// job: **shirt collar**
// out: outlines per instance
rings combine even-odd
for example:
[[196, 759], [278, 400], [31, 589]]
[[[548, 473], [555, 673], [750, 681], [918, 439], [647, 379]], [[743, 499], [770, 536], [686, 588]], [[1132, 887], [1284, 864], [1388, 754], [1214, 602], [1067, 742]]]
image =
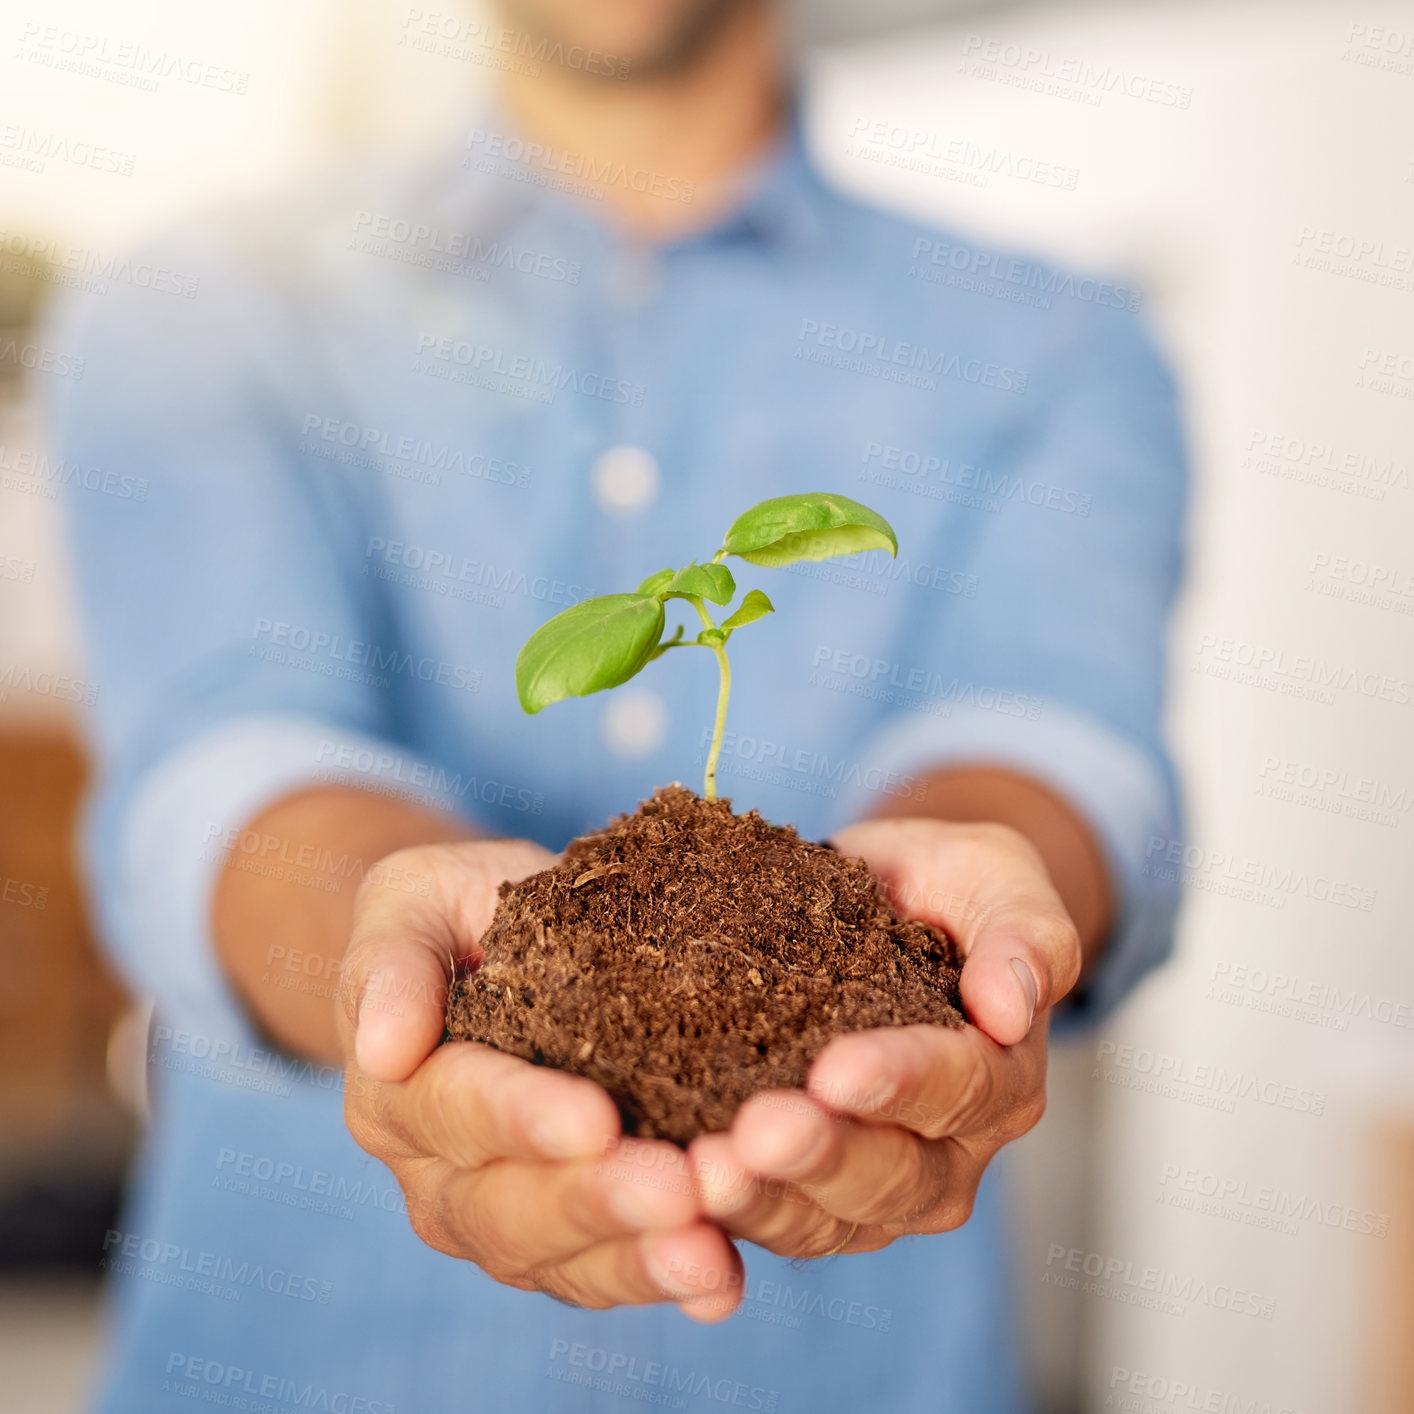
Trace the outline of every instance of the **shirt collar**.
[[[622, 238], [591, 201], [573, 195], [573, 162], [558, 157], [547, 164], [543, 155], [528, 151], [526, 142], [499, 111], [491, 106], [473, 115], [461, 143], [436, 166], [440, 175], [428, 196], [432, 214], [488, 238], [505, 231], [520, 218], [536, 213], [581, 231], [597, 242], [616, 243]], [[740, 197], [711, 224], [664, 242], [664, 250], [739, 243], [800, 253], [823, 239], [826, 228], [819, 206], [826, 192], [806, 151], [798, 107], [793, 104], [775, 142], [740, 175]]]
[[802, 251], [822, 240], [826, 227], [819, 207], [825, 191], [806, 151], [798, 110], [792, 105], [782, 131], [773, 146], [743, 174], [740, 200], [714, 223], [683, 238], [682, 244], [743, 242], [793, 252]]

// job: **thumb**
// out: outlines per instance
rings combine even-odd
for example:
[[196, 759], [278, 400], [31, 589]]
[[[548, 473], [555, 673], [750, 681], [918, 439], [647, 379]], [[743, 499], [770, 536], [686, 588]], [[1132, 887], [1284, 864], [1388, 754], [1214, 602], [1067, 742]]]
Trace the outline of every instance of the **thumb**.
[[520, 879], [554, 862], [552, 854], [531, 842], [507, 840], [430, 847], [420, 850], [416, 868], [430, 875], [431, 885], [426, 896], [414, 896], [389, 888], [366, 889], [360, 898], [343, 967], [343, 1005], [340, 1029], [346, 1052], [371, 1079], [402, 1082], [438, 1047], [444, 1031], [446, 998], [456, 962], [472, 956], [496, 909], [498, 885], [505, 879]]
[[979, 923], [968, 942], [959, 985], [964, 1005], [972, 1021], [1000, 1045], [1012, 1045], [1027, 1037], [1036, 1019], [1070, 990], [1079, 974], [1081, 954], [1079, 935], [1058, 900], [1054, 906], [1025, 904], [1001, 905]]
[[465, 939], [459, 951], [446, 919], [420, 899], [414, 908], [376, 895], [359, 912], [345, 958], [344, 973], [345, 1052], [373, 1079], [389, 1082], [404, 1081], [437, 1046], [443, 1033], [446, 998], [454, 956], [466, 949]]

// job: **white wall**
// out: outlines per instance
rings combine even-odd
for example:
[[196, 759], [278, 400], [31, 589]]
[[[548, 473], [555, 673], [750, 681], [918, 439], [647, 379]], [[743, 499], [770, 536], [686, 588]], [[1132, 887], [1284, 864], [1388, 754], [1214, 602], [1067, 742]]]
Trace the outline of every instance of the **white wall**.
[[[1168, 1390], [1126, 1406], [1122, 1368], [1272, 1407], [1332, 1411], [1370, 1408], [1360, 1342], [1366, 1274], [1388, 1242], [1339, 1225], [1375, 1226], [1383, 1215], [1366, 1173], [1366, 1130], [1379, 1088], [1414, 1093], [1409, 1004], [1414, 1001], [1414, 957], [1409, 946], [1414, 627], [1414, 15], [1408, 6], [1327, 4], [1029, 10], [951, 25], [917, 38], [830, 57], [821, 70], [819, 149], [840, 180], [863, 193], [1067, 257], [1139, 274], [1153, 292], [1152, 314], [1177, 364], [1188, 401], [1196, 459], [1191, 578], [1172, 641], [1172, 734], [1190, 801], [1192, 842], [1179, 956], [1082, 1054], [1063, 1063], [1062, 1100], [1029, 1148], [1020, 1267], [1032, 1310], [1047, 1323], [1035, 1347], [1058, 1394], [1078, 1333], [1084, 1407], [1179, 1408]], [[993, 174], [985, 189], [887, 166], [857, 140], [879, 119], [904, 130], [963, 138], [1077, 171], [1073, 192]], [[1135, 1282], [1146, 1265], [1192, 1283], [1181, 1315], [1127, 1303], [1124, 1274], [1099, 1293], [1057, 1289], [1051, 1242], [1124, 1264]], [[1055, 1164], [1073, 1162], [1065, 1130], [1094, 1108], [1100, 1144], [1092, 1208], [1081, 1214], [1053, 1199]], [[1025, 87], [1041, 71], [1074, 77], [1082, 61], [1105, 66], [1193, 91], [1188, 108], [1086, 86]], [[1193, 1170], [1196, 1186], [1234, 1185], [1224, 1215], [1166, 1205], [1185, 1179], [1165, 1176], [1166, 1164]], [[1264, 1187], [1324, 1206], [1292, 1233], [1259, 1226], [1275, 1199]], [[1252, 441], [1271, 435], [1331, 449], [1313, 460], [1262, 459]], [[1269, 1321], [1217, 1309], [1233, 1286], [1275, 1302]], [[1342, 790], [1387, 797], [1377, 822], [1340, 814]], [[1229, 656], [1278, 655], [1256, 685], [1232, 679]], [[1303, 699], [1306, 657], [1350, 683]], [[1292, 1017], [1261, 1009], [1310, 985], [1320, 1003]], [[1214, 975], [1243, 966], [1256, 970], [1234, 994], [1214, 996]], [[1269, 791], [1287, 768], [1318, 786], [1282, 800]], [[1344, 990], [1388, 1020], [1345, 1015], [1329, 986]], [[1395, 375], [1369, 381], [1371, 351], [1395, 357]], [[1257, 900], [1234, 892], [1254, 869], [1270, 886]], [[1165, 1065], [1168, 1094], [1135, 1088]], [[1350, 241], [1354, 254], [1328, 260], [1317, 247]], [[1373, 603], [1360, 596], [1373, 569], [1385, 577]], [[970, 69], [994, 39], [1001, 64]], [[1208, 1106], [1232, 1082], [1231, 1113]], [[1116, 1048], [1098, 1067], [1099, 1042]]]

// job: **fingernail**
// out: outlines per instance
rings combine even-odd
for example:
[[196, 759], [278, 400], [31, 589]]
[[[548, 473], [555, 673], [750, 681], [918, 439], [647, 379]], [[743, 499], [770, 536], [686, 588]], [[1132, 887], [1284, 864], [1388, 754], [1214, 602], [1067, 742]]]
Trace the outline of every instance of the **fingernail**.
[[1038, 997], [1038, 991], [1035, 978], [1029, 966], [1020, 958], [1013, 958], [1009, 963], [1019, 982], [1028, 1015], [1027, 1026], [1029, 1030], [1034, 1019]]

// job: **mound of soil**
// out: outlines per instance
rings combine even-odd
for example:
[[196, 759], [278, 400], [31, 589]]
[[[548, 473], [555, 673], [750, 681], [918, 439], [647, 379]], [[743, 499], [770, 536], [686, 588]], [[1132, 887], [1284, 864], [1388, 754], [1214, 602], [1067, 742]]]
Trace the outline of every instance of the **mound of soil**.
[[925, 1022], [962, 1027], [956, 948], [940, 930], [897, 916], [864, 863], [763, 820], [756, 811], [734, 815], [727, 800], [709, 802], [674, 784], [598, 833], [575, 840], [556, 867], [502, 887], [480, 966], [456, 979], [447, 1001], [446, 1038], [482, 1041], [505, 1052], [594, 1079], [616, 1100], [629, 1133], [687, 1143], [699, 1133], [726, 1130], [740, 1104], [759, 1089], [802, 1086], [810, 1063], [832, 1037], [848, 1031]]

